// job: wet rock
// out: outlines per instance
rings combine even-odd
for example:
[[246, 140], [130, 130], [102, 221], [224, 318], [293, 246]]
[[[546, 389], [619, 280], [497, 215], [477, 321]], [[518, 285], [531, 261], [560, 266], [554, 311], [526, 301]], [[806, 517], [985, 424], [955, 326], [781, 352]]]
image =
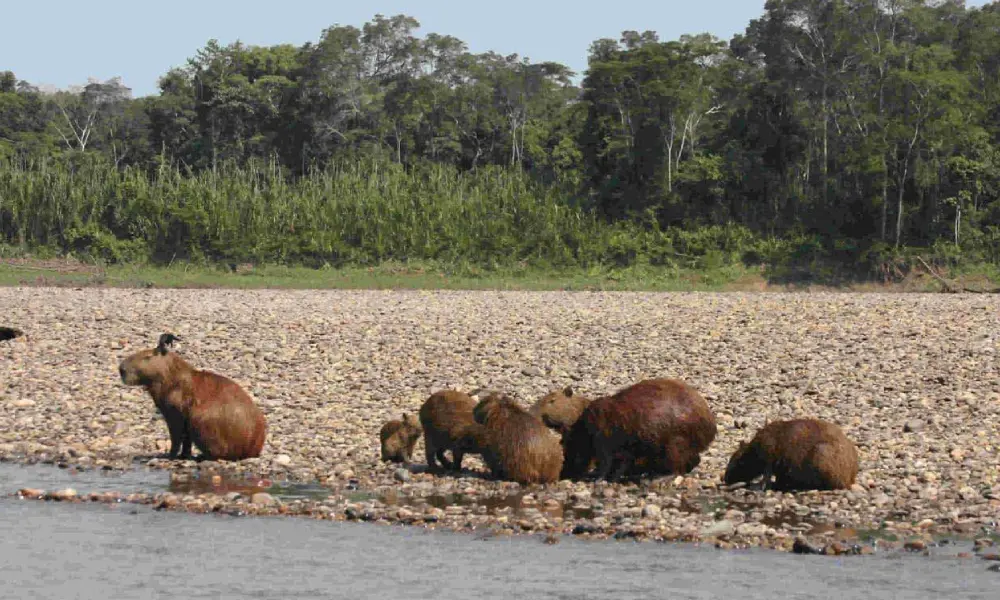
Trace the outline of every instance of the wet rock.
[[250, 499], [251, 504], [265, 506], [272, 506], [277, 504], [277, 500], [271, 495], [267, 493], [262, 492], [258, 492], [253, 494]]
[[796, 554], [820, 554], [821, 550], [808, 542], [803, 538], [796, 538], [793, 544], [792, 552]]
[[56, 491], [46, 494], [46, 499], [57, 501], [71, 501], [77, 499], [77, 491], [71, 488], [67, 488], [65, 489]]
[[918, 552], [927, 550], [928, 546], [926, 542], [922, 540], [911, 540], [904, 543], [904, 549], [911, 552]]
[[732, 535], [736, 529], [734, 523], [728, 520], [720, 520], [701, 529], [701, 536], [706, 538]]
[[45, 495], [45, 491], [40, 489], [30, 488], [23, 488], [18, 491], [17, 495], [22, 498], [27, 499], [37, 499], [41, 498]]

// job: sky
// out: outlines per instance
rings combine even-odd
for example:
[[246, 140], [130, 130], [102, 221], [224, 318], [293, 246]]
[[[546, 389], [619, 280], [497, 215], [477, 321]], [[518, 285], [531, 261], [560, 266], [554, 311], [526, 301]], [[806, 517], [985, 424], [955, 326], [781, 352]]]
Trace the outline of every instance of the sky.
[[[318, 40], [324, 28], [339, 24], [360, 27], [376, 14], [413, 16], [420, 22], [419, 37], [430, 33], [449, 34], [464, 41], [472, 52], [495, 51], [504, 55], [516, 53], [535, 62], [560, 61], [581, 75], [585, 69], [588, 46], [598, 38], [618, 38], [623, 30], [656, 31], [662, 40], [673, 40], [683, 34], [710, 33], [727, 40], [763, 12], [764, 0], [507, 0], [485, 3], [450, 0], [369, 1], [319, 0], [171, 0], [162, 4], [120, 0], [38, 0], [7, 3], [2, 12], [4, 21], [0, 29], [0, 71], [12, 70], [18, 78], [37, 84], [51, 84], [61, 88], [86, 82], [88, 76], [103, 80], [120, 75], [136, 96], [157, 93], [157, 79], [173, 67], [180, 66], [211, 38], [226, 44], [239, 40], [249, 45], [298, 44]], [[968, 0], [967, 6], [980, 6], [987, 0]]]

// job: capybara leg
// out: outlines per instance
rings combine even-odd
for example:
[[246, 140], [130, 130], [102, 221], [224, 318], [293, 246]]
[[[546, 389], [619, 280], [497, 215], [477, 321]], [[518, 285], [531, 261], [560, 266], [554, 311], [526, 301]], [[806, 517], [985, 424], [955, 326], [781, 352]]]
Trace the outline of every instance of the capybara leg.
[[461, 467], [462, 461], [464, 457], [464, 450], [453, 450], [452, 469], [457, 472], [461, 472]]
[[429, 438], [425, 437], [425, 441], [426, 461], [429, 469], [434, 470], [438, 469], [438, 465], [436, 461], [436, 455], [437, 451], [435, 446], [430, 442]]
[[182, 419], [177, 415], [171, 414], [169, 417], [165, 415], [171, 442], [170, 449], [168, 453], [169, 458], [173, 459], [177, 457], [181, 449], [184, 438], [184, 428]]
[[438, 449], [436, 453], [436, 457], [440, 462], [443, 468], [450, 470], [454, 468], [452, 462], [446, 456], [444, 449]]
[[599, 448], [597, 452], [597, 462], [595, 478], [597, 480], [607, 479], [614, 465], [614, 454], [603, 449]]
[[192, 459], [192, 438], [190, 430], [185, 429], [182, 441], [182, 445], [181, 458], [186, 459]]
[[761, 490], [766, 491], [769, 489], [773, 489], [772, 479], [773, 475], [773, 466], [769, 464], [765, 466], [761, 482]]

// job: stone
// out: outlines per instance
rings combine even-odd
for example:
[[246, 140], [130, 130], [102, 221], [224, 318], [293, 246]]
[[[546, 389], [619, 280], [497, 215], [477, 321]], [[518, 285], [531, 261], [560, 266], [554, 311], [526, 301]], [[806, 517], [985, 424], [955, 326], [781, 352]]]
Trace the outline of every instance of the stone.
[[720, 520], [701, 529], [701, 536], [706, 538], [732, 535], [735, 531], [735, 526], [733, 522], [728, 520]]
[[277, 504], [277, 500], [271, 495], [267, 493], [263, 492], [259, 492], [253, 494], [250, 499], [251, 504], [265, 506], [272, 506]]

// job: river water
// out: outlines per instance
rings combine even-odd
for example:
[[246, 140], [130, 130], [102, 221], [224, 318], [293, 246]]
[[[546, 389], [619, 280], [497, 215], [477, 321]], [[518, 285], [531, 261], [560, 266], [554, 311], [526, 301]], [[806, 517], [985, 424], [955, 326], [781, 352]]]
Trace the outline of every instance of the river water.
[[[873, 556], [839, 558], [792, 555], [763, 550], [721, 551], [692, 545], [578, 540], [568, 536], [556, 545], [543, 544], [538, 537], [478, 537], [409, 527], [330, 522], [296, 518], [265, 518], [169, 513], [135, 505], [67, 504], [7, 499], [0, 501], [0, 598], [78, 599], [185, 598], [425, 598], [446, 599], [497, 598], [620, 599], [641, 598], [811, 598], [919, 599], [996, 598], [1000, 587], [1000, 573], [988, 571], [984, 560], [955, 558], [954, 554], [969, 547], [945, 546], [928, 558], [893, 552]], [[96, 491], [154, 491], [169, 486], [165, 473], [144, 471], [108, 476], [93, 472], [77, 473], [46, 466], [23, 467], [0, 464], [0, 493], [8, 494], [24, 486], [53, 490], [71, 486], [81, 493]]]

